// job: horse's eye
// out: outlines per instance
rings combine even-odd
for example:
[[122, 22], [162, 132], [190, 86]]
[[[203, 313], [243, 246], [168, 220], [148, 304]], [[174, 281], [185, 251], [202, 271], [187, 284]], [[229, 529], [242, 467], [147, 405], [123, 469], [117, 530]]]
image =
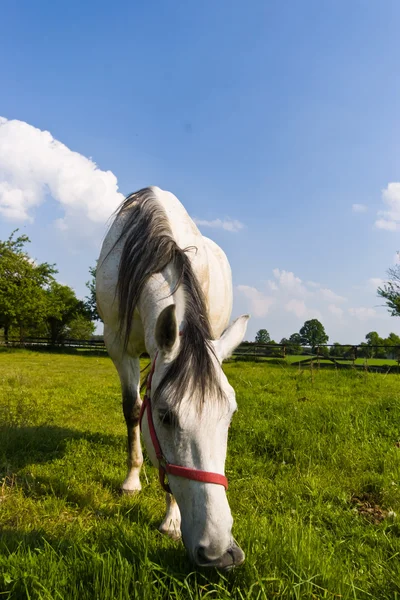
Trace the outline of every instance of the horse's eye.
[[159, 412], [159, 416], [160, 420], [164, 425], [169, 426], [171, 425], [173, 420], [171, 411], [167, 410], [169, 411], [161, 411]]

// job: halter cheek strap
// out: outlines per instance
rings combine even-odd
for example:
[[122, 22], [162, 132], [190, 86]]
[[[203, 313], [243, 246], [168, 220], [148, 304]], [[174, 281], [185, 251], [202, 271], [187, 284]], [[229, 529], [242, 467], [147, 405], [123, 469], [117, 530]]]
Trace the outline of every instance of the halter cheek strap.
[[159, 465], [159, 478], [161, 486], [169, 493], [172, 493], [166, 480], [168, 475], [172, 475], [205, 483], [211, 483], [221, 485], [226, 489], [228, 488], [228, 479], [223, 475], [216, 473], [189, 468], [176, 465], [169, 463], [164, 456], [156, 433], [153, 420], [150, 394], [152, 378], [154, 373], [158, 352], [154, 359], [148, 379], [147, 384], [146, 391], [141, 408], [139, 418], [140, 427], [142, 431], [142, 421], [144, 413], [147, 409], [148, 426], [151, 439]]

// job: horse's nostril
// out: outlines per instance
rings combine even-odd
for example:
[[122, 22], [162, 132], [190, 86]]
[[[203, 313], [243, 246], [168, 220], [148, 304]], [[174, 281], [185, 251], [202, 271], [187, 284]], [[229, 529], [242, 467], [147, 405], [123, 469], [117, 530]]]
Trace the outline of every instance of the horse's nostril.
[[204, 546], [198, 546], [195, 551], [196, 557], [196, 562], [199, 564], [204, 565], [210, 562], [206, 554], [206, 550]]
[[198, 565], [204, 567], [216, 567], [222, 569], [229, 569], [243, 563], [245, 558], [243, 551], [234, 543], [224, 554], [218, 558], [211, 559], [207, 554], [207, 548], [204, 546], [198, 546], [195, 551], [195, 560]]
[[236, 566], [240, 565], [244, 562], [245, 558], [244, 552], [241, 549], [237, 544], [233, 544], [233, 546], [228, 551], [228, 553], [232, 558], [233, 565], [237, 565]]

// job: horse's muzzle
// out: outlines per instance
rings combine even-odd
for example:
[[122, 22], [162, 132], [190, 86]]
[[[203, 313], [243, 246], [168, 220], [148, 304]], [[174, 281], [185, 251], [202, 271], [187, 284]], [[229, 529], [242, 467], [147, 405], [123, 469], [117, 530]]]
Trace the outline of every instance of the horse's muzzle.
[[237, 544], [233, 542], [232, 546], [227, 551], [224, 555], [216, 559], [210, 560], [207, 556], [207, 549], [203, 546], [197, 546], [195, 553], [195, 560], [198, 566], [205, 567], [212, 567], [224, 570], [229, 570], [242, 564], [245, 559], [244, 553]]

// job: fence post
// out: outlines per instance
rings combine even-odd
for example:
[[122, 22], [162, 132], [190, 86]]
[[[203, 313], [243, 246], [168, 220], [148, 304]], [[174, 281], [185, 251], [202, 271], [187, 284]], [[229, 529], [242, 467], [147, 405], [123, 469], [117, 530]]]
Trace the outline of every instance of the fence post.
[[355, 367], [355, 362], [357, 358], [357, 346], [353, 346], [353, 367]]
[[398, 346], [395, 347], [397, 362], [397, 373], [399, 373], [400, 371], [400, 347]]

